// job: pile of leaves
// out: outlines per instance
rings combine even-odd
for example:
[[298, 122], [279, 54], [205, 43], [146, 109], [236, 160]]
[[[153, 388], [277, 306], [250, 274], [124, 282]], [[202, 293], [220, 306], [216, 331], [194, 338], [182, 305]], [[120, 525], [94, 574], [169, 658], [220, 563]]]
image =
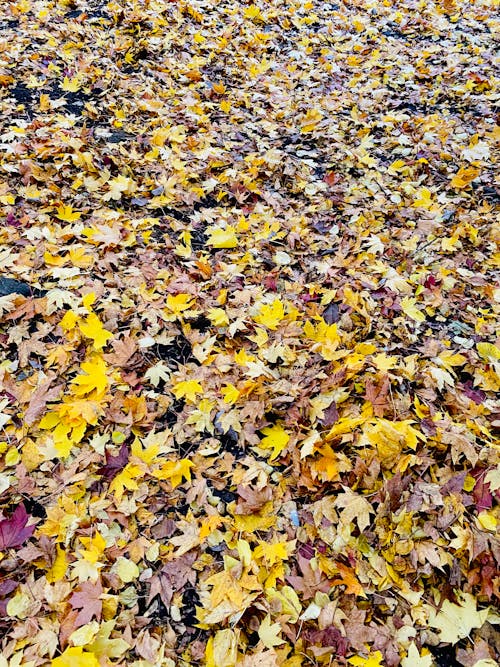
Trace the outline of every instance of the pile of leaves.
[[330, 665], [428, 667], [433, 665], [494, 666], [498, 657], [500, 459], [498, 438], [500, 377], [497, 188], [493, 182], [500, 130], [497, 123], [494, 34], [499, 25], [492, 0], [470, 2], [399, 0], [177, 0], [14, 0], [2, 3], [0, 68], [1, 148], [0, 177], [0, 344], [0, 666], [74, 667], [206, 665], [210, 667]]

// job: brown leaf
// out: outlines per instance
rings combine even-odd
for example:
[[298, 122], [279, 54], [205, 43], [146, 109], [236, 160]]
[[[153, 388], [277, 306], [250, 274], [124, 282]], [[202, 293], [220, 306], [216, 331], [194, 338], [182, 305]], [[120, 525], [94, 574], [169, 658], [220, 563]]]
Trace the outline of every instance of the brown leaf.
[[116, 366], [123, 368], [127, 367], [128, 363], [136, 352], [138, 348], [136, 341], [131, 336], [125, 336], [124, 338], [112, 341], [112, 345], [114, 352], [103, 355], [103, 356], [107, 363]]
[[237, 488], [237, 492], [240, 497], [238, 500], [235, 510], [235, 514], [244, 515], [253, 514], [257, 512], [268, 502], [272, 499], [272, 489], [267, 486], [259, 490], [253, 488], [249, 486], [245, 486], [240, 484]]
[[374, 413], [377, 417], [383, 417], [386, 410], [390, 407], [387, 401], [387, 397], [390, 385], [389, 377], [385, 375], [380, 383], [374, 383], [371, 379], [367, 379], [366, 384], [366, 395], [365, 393], [366, 400], [372, 404]]
[[72, 595], [70, 599], [70, 603], [73, 609], [80, 610], [75, 620], [76, 628], [89, 623], [93, 617], [98, 621], [101, 621], [102, 607], [102, 601], [101, 597], [103, 593], [102, 585], [99, 579], [95, 584], [90, 580], [79, 585], [79, 590]]
[[40, 416], [43, 412], [47, 403], [47, 402], [54, 401], [58, 398], [64, 386], [63, 384], [59, 384], [51, 388], [51, 385], [57, 377], [54, 373], [48, 373], [45, 381], [41, 383], [33, 393], [29, 402], [27, 410], [25, 411], [24, 420], [28, 425], [32, 425]]

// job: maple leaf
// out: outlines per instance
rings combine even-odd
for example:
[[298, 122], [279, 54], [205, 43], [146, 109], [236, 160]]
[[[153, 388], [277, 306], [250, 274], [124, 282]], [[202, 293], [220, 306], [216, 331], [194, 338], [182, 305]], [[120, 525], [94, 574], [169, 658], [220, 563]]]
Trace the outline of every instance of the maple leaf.
[[257, 315], [254, 318], [255, 322], [263, 325], [272, 330], [276, 330], [278, 325], [285, 316], [285, 312], [283, 304], [279, 299], [275, 299], [271, 304], [262, 304]]
[[285, 430], [281, 424], [275, 424], [275, 425], [263, 428], [261, 431], [265, 437], [260, 442], [260, 447], [267, 449], [273, 449], [269, 460], [272, 461], [282, 452], [287, 445], [290, 439], [290, 435]]
[[115, 658], [119, 658], [130, 648], [130, 644], [122, 638], [109, 638], [116, 624], [116, 618], [100, 623], [97, 633], [90, 644], [88, 645], [87, 650], [94, 654], [99, 658], [103, 658], [107, 660]]
[[80, 78], [76, 76], [70, 79], [68, 76], [65, 76], [62, 83], [59, 84], [61, 89], [66, 92], [76, 92], [80, 89], [81, 85]]
[[195, 402], [198, 394], [203, 393], [203, 389], [201, 385], [198, 381], [194, 380], [188, 380], [179, 382], [172, 387], [172, 390], [176, 398], [176, 399], [185, 398], [191, 402]]
[[80, 397], [95, 391], [98, 396], [104, 394], [109, 384], [108, 379], [106, 374], [107, 370], [107, 366], [102, 358], [97, 355], [93, 355], [90, 360], [82, 363], [80, 368], [85, 373], [76, 376], [72, 381], [75, 386], [74, 393]]
[[102, 475], [107, 481], [111, 481], [125, 466], [128, 462], [129, 458], [129, 451], [128, 446], [124, 443], [120, 449], [118, 455], [114, 456], [107, 449], [106, 454], [106, 464], [97, 470], [97, 473]]
[[11, 517], [0, 521], [0, 550], [18, 546], [22, 544], [31, 537], [35, 529], [35, 525], [27, 525], [28, 521], [32, 518], [26, 511], [25, 506], [22, 504], [17, 506]]
[[194, 304], [194, 299], [192, 295], [184, 293], [180, 293], [172, 296], [170, 293], [167, 297], [166, 304], [167, 308], [171, 311], [176, 315], [179, 315], [183, 312], [190, 309]]
[[281, 625], [278, 623], [271, 623], [271, 616], [268, 614], [262, 621], [258, 630], [258, 636], [266, 648], [271, 648], [283, 644], [284, 640], [279, 635], [281, 631]]
[[344, 492], [338, 495], [335, 500], [335, 506], [340, 507], [344, 507], [340, 514], [340, 519], [343, 524], [347, 525], [356, 520], [359, 528], [361, 532], [370, 525], [370, 514], [374, 513], [373, 507], [364, 497], [355, 493], [349, 487], [344, 487]]
[[104, 328], [101, 321], [95, 313], [90, 313], [85, 320], [78, 323], [80, 330], [87, 338], [91, 338], [94, 342], [93, 346], [95, 350], [101, 350], [109, 340], [113, 338], [113, 334], [105, 329]]
[[[31, 395], [28, 407], [25, 412], [24, 416], [24, 420], [28, 425], [32, 425], [37, 419], [43, 411], [47, 403], [57, 399], [63, 389], [63, 385], [59, 384], [51, 388], [51, 386], [57, 376], [53, 373], [50, 373]], [[0, 425], [2, 420], [0, 416]]]
[[328, 361], [334, 360], [336, 356], [336, 352], [341, 341], [336, 323], [328, 324], [325, 320], [321, 319], [319, 323], [315, 326], [308, 320], [304, 326], [304, 333], [312, 340], [317, 343], [312, 347], [314, 351], [320, 352], [324, 359]]
[[428, 188], [422, 187], [416, 194], [416, 198], [413, 203], [413, 206], [417, 207], [421, 207], [427, 209], [431, 209], [433, 205], [432, 196], [432, 192]]
[[75, 620], [75, 626], [79, 627], [88, 623], [94, 618], [100, 622], [102, 611], [102, 599], [103, 591], [101, 582], [98, 579], [96, 583], [89, 581], [85, 582], [79, 585], [79, 590], [71, 595], [70, 602], [72, 608], [79, 611]]
[[240, 391], [232, 384], [230, 383], [221, 388], [221, 394], [222, 392], [224, 402], [230, 405], [234, 404], [238, 399], [240, 395]]
[[451, 186], [458, 189], [462, 189], [468, 186], [473, 180], [479, 176], [480, 172], [479, 168], [473, 167], [461, 167], [457, 173], [453, 176], [450, 182]]
[[67, 570], [68, 563], [65, 550], [58, 545], [56, 547], [56, 557], [51, 567], [47, 572], [46, 577], [48, 583], [54, 583], [61, 580], [64, 576]]
[[500, 361], [500, 348], [490, 343], [481, 342], [476, 345], [479, 354], [482, 359], [487, 362], [494, 363]]
[[257, 559], [263, 559], [269, 567], [288, 558], [288, 550], [286, 542], [277, 542], [271, 544], [263, 543], [259, 544], [254, 550], [254, 554]]
[[445, 599], [441, 608], [437, 613], [434, 609], [428, 607], [429, 611], [429, 625], [439, 631], [440, 635], [440, 640], [447, 643], [456, 644], [459, 640], [469, 636], [473, 628], [481, 628], [487, 618], [489, 612], [488, 608], [481, 610], [477, 610], [477, 602], [473, 595], [467, 593], [459, 592], [459, 603], [455, 604]]
[[423, 652], [420, 654], [414, 642], [412, 642], [409, 647], [407, 653], [406, 657], [402, 659], [401, 663], [401, 667], [432, 667], [434, 661], [433, 660], [432, 654]]
[[375, 384], [370, 378], [366, 381], [366, 400], [372, 403], [374, 414], [379, 417], [383, 417], [384, 412], [387, 408], [387, 396], [390, 386], [390, 380], [386, 374], [379, 385]]
[[170, 480], [173, 489], [182, 483], [184, 477], [187, 481], [191, 481], [191, 469], [194, 464], [188, 459], [182, 459], [178, 461], [168, 461], [158, 470], [153, 473], [156, 478], [162, 480]]
[[332, 585], [341, 585], [345, 586], [345, 594], [352, 594], [366, 598], [367, 596], [363, 588], [355, 574], [352, 568], [346, 566], [341, 563], [337, 562], [334, 567], [339, 571], [340, 577], [331, 582]]
[[115, 352], [103, 355], [106, 362], [109, 364], [122, 367], [126, 367], [138, 348], [136, 341], [130, 337], [125, 337], [122, 339], [113, 341], [112, 346]]
[[57, 213], [56, 217], [61, 220], [67, 222], [73, 222], [80, 219], [81, 213], [73, 210], [71, 205], [67, 205], [61, 204], [57, 209]]
[[120, 175], [110, 180], [109, 180], [107, 184], [109, 189], [107, 193], [103, 196], [103, 201], [116, 200], [121, 198], [123, 193], [131, 194], [134, 189], [134, 181], [130, 178], [123, 175]]
[[145, 379], [149, 381], [154, 387], [158, 387], [160, 381], [168, 382], [170, 378], [170, 370], [168, 366], [165, 362], [159, 361], [148, 369], [144, 375]]
[[134, 464], [128, 463], [123, 470], [122, 470], [113, 478], [109, 488], [110, 492], [114, 493], [118, 502], [120, 502], [126, 489], [133, 491], [138, 490], [139, 486], [136, 480], [142, 478], [144, 472], [140, 467]]

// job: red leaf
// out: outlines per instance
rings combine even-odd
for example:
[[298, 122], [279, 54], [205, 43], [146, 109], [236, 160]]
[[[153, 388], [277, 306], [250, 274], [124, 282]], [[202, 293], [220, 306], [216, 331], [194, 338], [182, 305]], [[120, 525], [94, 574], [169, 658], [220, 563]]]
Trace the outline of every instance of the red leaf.
[[35, 525], [26, 525], [31, 516], [27, 514], [24, 505], [19, 505], [10, 518], [0, 521], [0, 551], [8, 548], [22, 545], [25, 541], [31, 537], [35, 529]]

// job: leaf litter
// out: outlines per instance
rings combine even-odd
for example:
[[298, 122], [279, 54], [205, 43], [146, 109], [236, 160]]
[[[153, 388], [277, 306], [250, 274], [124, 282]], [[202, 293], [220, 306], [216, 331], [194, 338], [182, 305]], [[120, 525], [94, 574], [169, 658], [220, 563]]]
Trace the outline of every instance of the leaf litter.
[[2, 7], [0, 213], [2, 220], [0, 299], [0, 664], [59, 667], [125, 665], [297, 666], [302, 665], [494, 665], [498, 659], [499, 467], [498, 188], [495, 179], [499, 138], [494, 38], [498, 23], [493, 2], [293, 1], [53, 2], [17, 0]]

